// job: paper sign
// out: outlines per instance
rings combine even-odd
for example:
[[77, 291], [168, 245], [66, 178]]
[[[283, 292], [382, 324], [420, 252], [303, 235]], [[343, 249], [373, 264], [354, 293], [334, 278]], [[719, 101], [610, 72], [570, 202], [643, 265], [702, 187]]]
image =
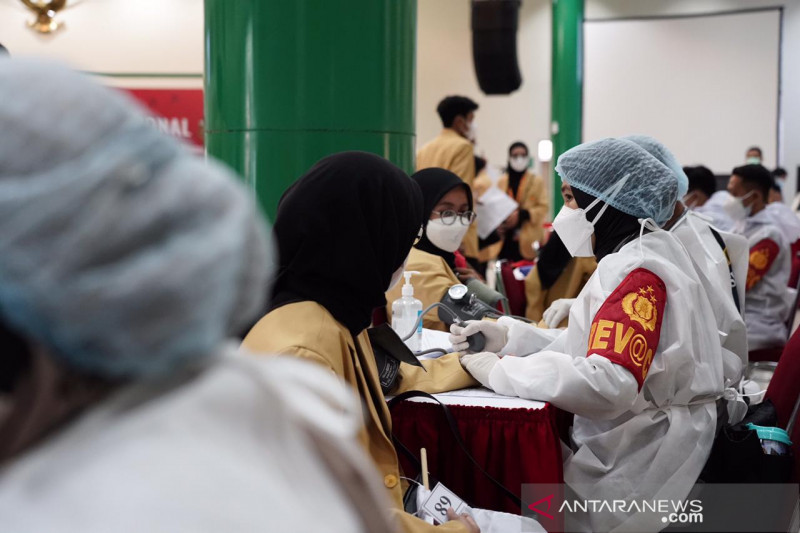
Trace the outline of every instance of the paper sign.
[[485, 239], [504, 221], [518, 208], [518, 203], [506, 194], [496, 187], [490, 187], [480, 198], [474, 207], [477, 214], [478, 234], [481, 239]]
[[466, 503], [448, 489], [441, 483], [437, 483], [430, 495], [422, 505], [422, 509], [441, 523], [448, 522], [447, 511], [451, 507], [458, 515], [467, 507]]

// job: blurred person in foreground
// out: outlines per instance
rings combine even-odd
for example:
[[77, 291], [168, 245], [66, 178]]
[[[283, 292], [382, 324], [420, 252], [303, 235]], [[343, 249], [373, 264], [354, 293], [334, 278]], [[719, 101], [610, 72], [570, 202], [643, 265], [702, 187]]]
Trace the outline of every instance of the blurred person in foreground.
[[123, 96], [57, 64], [14, 60], [0, 62], [0, 130], [6, 133], [0, 145], [0, 289], [0, 384], [6, 407], [0, 415], [0, 514], [3, 531], [65, 533], [305, 531], [310, 496], [320, 517], [314, 531], [391, 531], [372, 469], [353, 438], [361, 426], [358, 402], [327, 373], [299, 361], [280, 358], [243, 358], [228, 339], [261, 310], [267, 286], [270, 258], [264, 223], [247, 193], [228, 170], [213, 162], [206, 163], [148, 125], [139, 110]]

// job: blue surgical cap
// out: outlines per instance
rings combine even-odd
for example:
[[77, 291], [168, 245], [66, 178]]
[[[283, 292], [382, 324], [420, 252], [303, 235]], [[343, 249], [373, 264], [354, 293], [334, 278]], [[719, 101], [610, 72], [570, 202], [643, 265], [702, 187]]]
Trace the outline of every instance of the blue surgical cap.
[[267, 230], [252, 198], [232, 173], [213, 161], [205, 162], [174, 140], [159, 133], [147, 123], [144, 112], [125, 97], [55, 63], [16, 59], [0, 62], [0, 284], [0, 320], [26, 337], [39, 343], [66, 366], [80, 372], [107, 377], [163, 376], [179, 366], [214, 354], [227, 339], [251, 323], [263, 306], [269, 272]]
[[[556, 171], [569, 185], [595, 197], [623, 212], [638, 218], [651, 218], [660, 226], [671, 218], [677, 196], [677, 184], [673, 173], [663, 164], [638, 145], [626, 140], [609, 138], [579, 145], [562, 154], [557, 161]], [[620, 191], [610, 199], [608, 191], [622, 179], [626, 180]]]
[[621, 138], [637, 144], [670, 169], [677, 180], [678, 186], [677, 196], [680, 200], [687, 194], [689, 185], [688, 178], [675, 157], [669, 149], [653, 137], [642, 135], [632, 135]]

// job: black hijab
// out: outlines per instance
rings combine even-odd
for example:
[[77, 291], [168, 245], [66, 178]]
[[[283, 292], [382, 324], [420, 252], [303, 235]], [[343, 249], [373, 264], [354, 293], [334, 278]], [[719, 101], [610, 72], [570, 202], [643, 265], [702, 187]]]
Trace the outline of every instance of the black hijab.
[[[525, 173], [525, 170], [518, 172], [512, 168], [509, 161], [506, 171], [509, 177], [508, 185], [515, 199], [518, 191], [521, 180]], [[530, 155], [529, 149], [526, 144], [520, 141], [516, 141], [510, 146], [508, 151], [509, 159], [512, 151], [516, 148], [520, 147], [524, 148], [527, 154]]]
[[[639, 235], [640, 225], [637, 218], [608, 205], [598, 223], [594, 225], [595, 243], [594, 249], [595, 257], [599, 261], [608, 254], [613, 253], [620, 245]], [[585, 209], [597, 198], [580, 190], [573, 186], [571, 187], [574, 198], [579, 207]], [[606, 202], [601, 201], [585, 214], [588, 221], [593, 221]]]
[[315, 301], [324, 307], [355, 336], [370, 325], [372, 309], [386, 305], [384, 294], [393, 274], [404, 262], [422, 224], [422, 197], [416, 184], [400, 169], [379, 156], [363, 152], [343, 152], [322, 159], [286, 192], [279, 203], [274, 229], [279, 252], [279, 266], [270, 309], [298, 301]]
[[423, 202], [423, 223], [425, 230], [421, 239], [415, 247], [423, 251], [442, 257], [452, 269], [455, 269], [455, 254], [441, 249], [434, 245], [427, 237], [427, 225], [434, 208], [445, 195], [456, 187], [463, 187], [467, 194], [469, 209], [473, 210], [473, 201], [471, 189], [456, 174], [441, 168], [428, 168], [419, 171], [412, 175], [411, 179], [416, 182], [422, 192]]
[[539, 251], [536, 266], [542, 287], [547, 290], [552, 286], [564, 270], [572, 257], [556, 232], [552, 232], [549, 237], [546, 243]]

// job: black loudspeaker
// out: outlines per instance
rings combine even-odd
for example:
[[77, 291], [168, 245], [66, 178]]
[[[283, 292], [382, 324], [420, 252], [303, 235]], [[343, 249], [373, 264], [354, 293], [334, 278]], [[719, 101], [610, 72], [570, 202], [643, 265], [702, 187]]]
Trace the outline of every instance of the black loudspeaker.
[[521, 86], [522, 79], [518, 64], [516, 38], [521, 0], [472, 0], [472, 40], [474, 65], [480, 89], [487, 95], [509, 94]]

